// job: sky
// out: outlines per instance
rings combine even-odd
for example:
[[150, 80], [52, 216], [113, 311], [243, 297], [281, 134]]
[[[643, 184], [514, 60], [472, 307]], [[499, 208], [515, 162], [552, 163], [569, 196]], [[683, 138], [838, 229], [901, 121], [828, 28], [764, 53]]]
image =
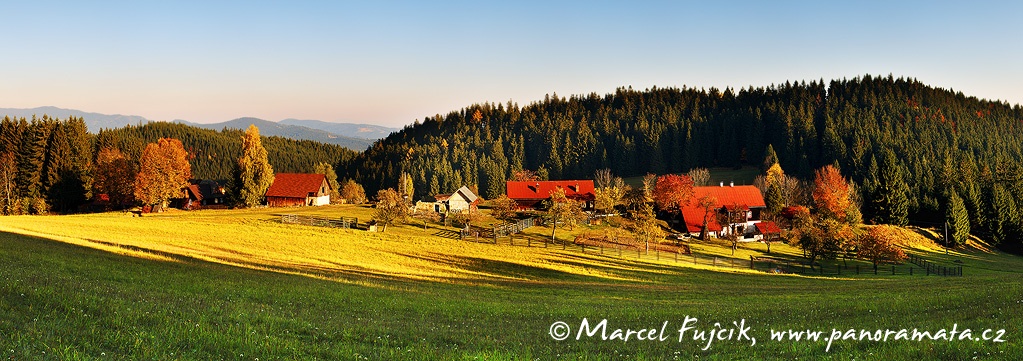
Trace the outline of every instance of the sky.
[[1, 1], [0, 108], [60, 107], [109, 114], [139, 115], [154, 120], [186, 120], [210, 124], [247, 116], [276, 121], [287, 118], [364, 123], [396, 127], [482, 102], [529, 104], [547, 95], [607, 94], [619, 87], [758, 87], [790, 81], [852, 78], [866, 74], [916, 78], [924, 83], [982, 98], [1023, 104], [1023, 28], [1019, 21], [1023, 2], [865, 1], [650, 1], [451, 1], [435, 2], [365, 1], [123, 1]]

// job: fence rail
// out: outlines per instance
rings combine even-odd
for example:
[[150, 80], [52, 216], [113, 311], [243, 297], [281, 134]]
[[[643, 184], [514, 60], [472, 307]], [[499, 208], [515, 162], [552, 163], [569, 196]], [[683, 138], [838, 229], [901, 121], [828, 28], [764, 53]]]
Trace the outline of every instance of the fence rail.
[[924, 268], [927, 275], [934, 274], [944, 276], [962, 276], [962, 266], [948, 266], [936, 264], [920, 257], [915, 255], [908, 255], [908, 261], [922, 268]]
[[608, 242], [592, 242], [580, 240], [576, 242], [553, 241], [549, 238], [523, 235], [506, 237], [499, 242], [497, 238], [487, 238], [478, 232], [488, 230], [483, 228], [474, 228], [469, 230], [463, 230], [463, 240], [524, 247], [548, 247], [553, 245], [566, 251], [620, 258], [627, 260], [642, 260], [754, 270], [769, 273], [817, 276], [886, 275], [903, 276], [963, 276], [962, 266], [950, 267], [936, 265], [919, 257], [911, 258], [909, 263], [872, 266], [859, 263], [849, 264], [840, 260], [827, 264], [817, 262], [813, 266], [796, 260], [768, 257], [752, 257], [748, 260], [736, 258], [693, 253], [687, 245], [650, 244], [649, 251], [643, 245]]
[[354, 217], [344, 217], [334, 218], [311, 216], [289, 214], [285, 214], [281, 216], [281, 223], [296, 224], [335, 228], [344, 228], [349, 229], [354, 228], [358, 228], [358, 218]]

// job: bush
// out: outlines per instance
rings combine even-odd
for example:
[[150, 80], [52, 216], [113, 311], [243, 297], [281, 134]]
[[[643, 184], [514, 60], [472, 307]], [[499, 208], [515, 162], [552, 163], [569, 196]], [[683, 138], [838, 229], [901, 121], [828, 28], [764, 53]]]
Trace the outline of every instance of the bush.
[[49, 206], [43, 198], [35, 198], [30, 200], [26, 200], [28, 203], [28, 213], [38, 215], [44, 215], [48, 213], [50, 208]]

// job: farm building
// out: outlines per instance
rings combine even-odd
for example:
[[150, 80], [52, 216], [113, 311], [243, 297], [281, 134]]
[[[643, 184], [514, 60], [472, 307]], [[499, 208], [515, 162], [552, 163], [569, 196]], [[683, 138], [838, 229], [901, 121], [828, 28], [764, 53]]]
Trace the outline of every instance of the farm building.
[[[761, 213], [766, 207], [763, 197], [759, 189], [754, 186], [736, 186], [732, 184], [726, 186], [722, 183], [718, 186], [712, 186], [694, 187], [694, 194], [689, 204], [682, 209], [682, 214], [687, 232], [693, 235], [697, 235], [701, 233], [705, 218], [711, 235], [725, 235], [733, 229], [737, 232], [742, 232], [744, 241], [759, 240], [755, 224], [760, 222]], [[707, 209], [699, 207], [699, 200], [708, 196], [716, 201]], [[720, 220], [729, 218], [739, 221], [723, 226]]]
[[567, 198], [583, 202], [587, 209], [592, 208], [595, 197], [595, 190], [593, 180], [560, 180], [556, 181], [508, 181], [506, 184], [506, 192], [507, 196], [516, 202], [516, 209], [523, 210], [537, 209], [541, 207], [541, 202], [549, 198], [551, 193], [558, 188], [564, 189]]
[[476, 208], [480, 198], [466, 186], [463, 186], [451, 194], [441, 194], [435, 195], [436, 201], [434, 205], [434, 211], [441, 213], [448, 212], [452, 212], [459, 213], [472, 210]]
[[274, 181], [266, 193], [267, 205], [273, 207], [300, 206], [318, 206], [330, 204], [330, 193], [331, 189], [324, 174], [291, 173], [280, 173], [275, 175]]
[[170, 199], [170, 206], [176, 208], [191, 210], [203, 208], [220, 208], [225, 207], [225, 196], [223, 188], [215, 181], [211, 180], [202, 180], [194, 179], [189, 181], [189, 185], [181, 188], [180, 197]]

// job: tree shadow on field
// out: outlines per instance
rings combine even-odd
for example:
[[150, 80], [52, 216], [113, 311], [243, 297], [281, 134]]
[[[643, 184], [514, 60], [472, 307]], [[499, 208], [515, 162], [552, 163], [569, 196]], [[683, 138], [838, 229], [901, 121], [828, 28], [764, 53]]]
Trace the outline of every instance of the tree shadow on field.
[[[246, 254], [223, 249], [218, 250], [228, 252], [229, 256], [211, 256], [200, 258], [195, 256], [165, 251], [132, 245], [128, 245], [93, 239], [79, 239], [86, 244], [70, 243], [41, 236], [26, 235], [0, 231], [8, 248], [15, 249], [22, 248], [31, 249], [33, 245], [45, 244], [49, 247], [64, 247], [71, 250], [59, 251], [63, 254], [87, 255], [92, 254], [104, 254], [121, 259], [129, 259], [157, 264], [171, 264], [207, 267], [242, 269], [258, 272], [267, 272], [325, 279], [325, 280], [379, 287], [389, 287], [397, 283], [405, 284], [416, 279], [382, 273], [362, 267], [323, 261], [330, 266], [319, 266], [276, 260], [266, 260]], [[147, 257], [147, 255], [157, 256], [159, 258]], [[17, 245], [18, 241], [23, 245]], [[119, 252], [113, 250], [123, 250]]]

